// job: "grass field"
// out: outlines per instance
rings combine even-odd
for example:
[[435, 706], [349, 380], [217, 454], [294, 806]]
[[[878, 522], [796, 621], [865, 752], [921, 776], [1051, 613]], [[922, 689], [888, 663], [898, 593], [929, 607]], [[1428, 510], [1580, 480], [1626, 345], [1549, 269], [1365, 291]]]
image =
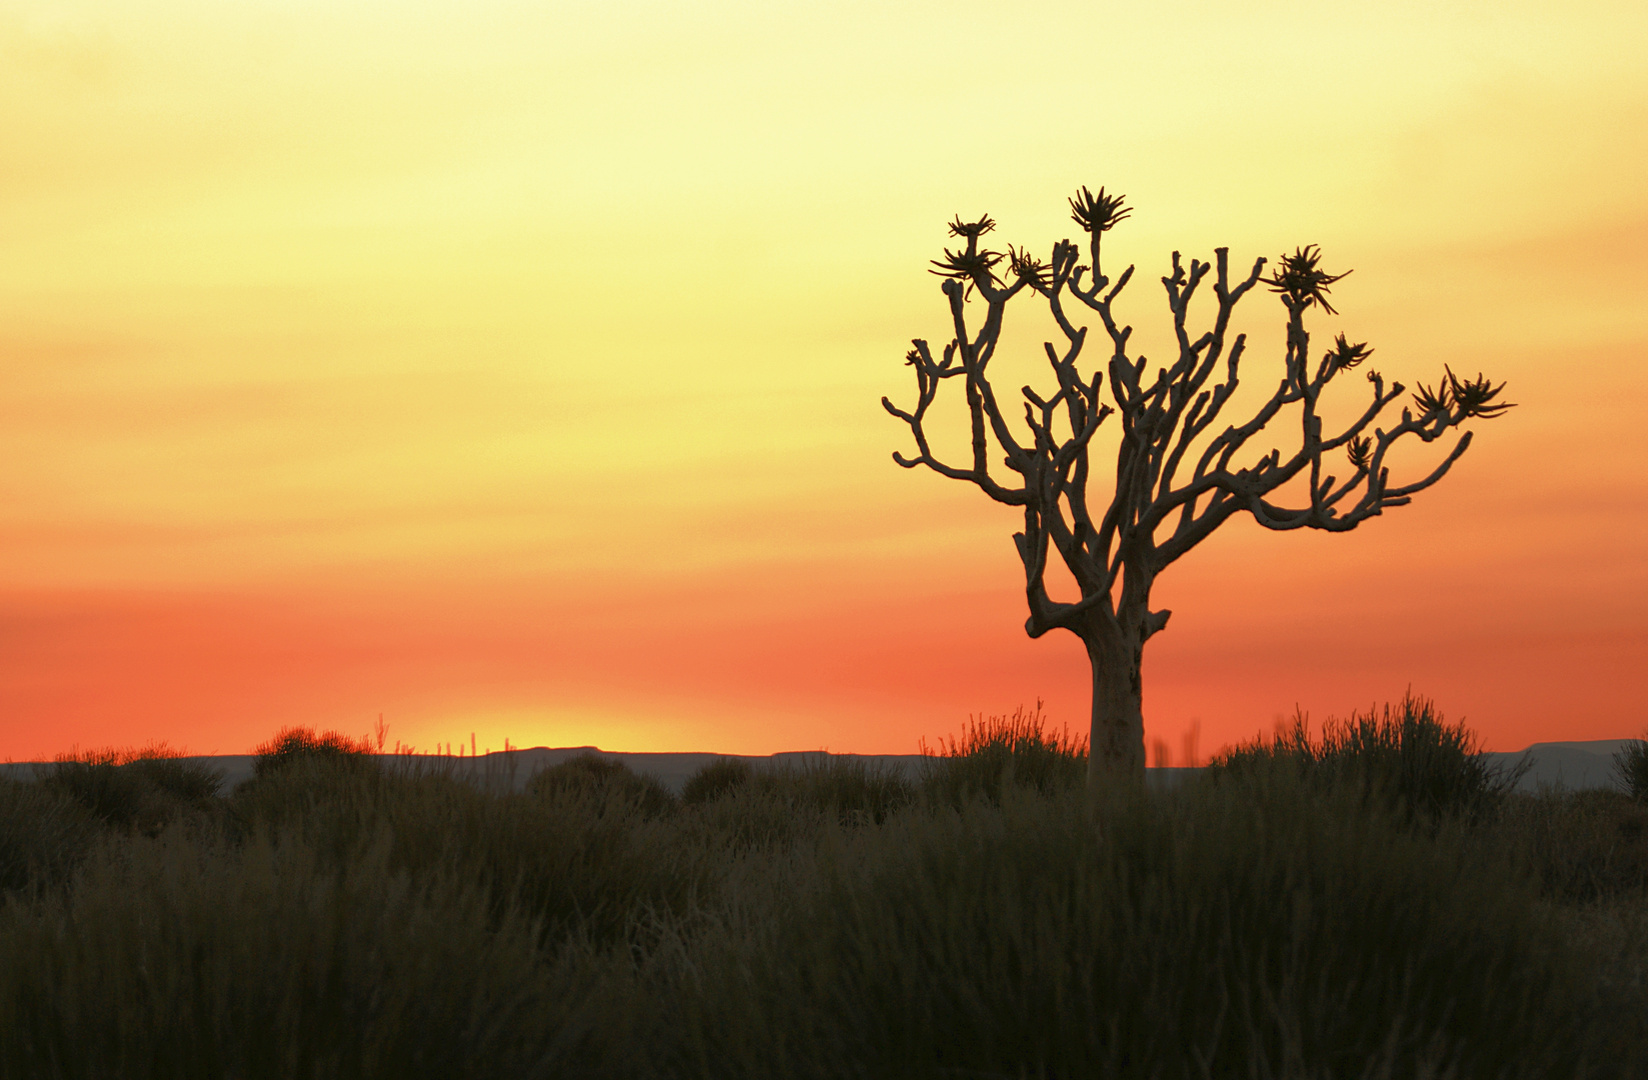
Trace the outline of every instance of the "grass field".
[[914, 783], [838, 761], [767, 775], [731, 759], [708, 766], [676, 797], [661, 785], [592, 756], [562, 763], [515, 791], [510, 776], [472, 782], [414, 756], [384, 768], [345, 737], [288, 730], [265, 746], [254, 779], [227, 793], [206, 770], [157, 750], [83, 755], [0, 785], [0, 1076], [21, 1078], [676, 1077], [682, 1078], [1648, 1077], [1648, 791], [1520, 794], [1474, 764], [1471, 735], [1412, 698], [1309, 738], [1303, 726], [1227, 754], [1174, 790], [1084, 791], [1085, 750], [1011, 718], [972, 726]]

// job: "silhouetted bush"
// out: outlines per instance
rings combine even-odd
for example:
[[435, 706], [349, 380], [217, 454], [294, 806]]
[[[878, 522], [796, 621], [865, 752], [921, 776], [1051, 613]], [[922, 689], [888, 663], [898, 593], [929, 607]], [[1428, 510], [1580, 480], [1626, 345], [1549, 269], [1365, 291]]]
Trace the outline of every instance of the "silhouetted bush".
[[358, 771], [374, 770], [378, 767], [373, 747], [364, 740], [356, 740], [335, 731], [318, 733], [311, 728], [299, 726], [281, 729], [269, 742], [257, 746], [253, 763], [254, 779], [259, 779], [290, 767], [295, 763], [322, 761], [333, 762]]
[[1507, 799], [1497, 827], [1508, 837], [1508, 844], [1526, 858], [1547, 899], [1566, 904], [1589, 904], [1623, 898], [1642, 900], [1648, 892], [1648, 807], [1617, 791], [1603, 789], [1570, 791], [1555, 788], [1536, 795], [1519, 793]]
[[835, 756], [823, 756], [794, 765], [786, 764], [770, 771], [770, 782], [776, 789], [793, 791], [800, 802], [824, 811], [828, 817], [844, 825], [881, 824], [916, 798], [916, 788], [891, 768], [871, 764], [859, 758]]
[[54, 886], [64, 882], [101, 833], [97, 817], [69, 793], [55, 786], [0, 777], [0, 891], [23, 889], [31, 885]]
[[746, 785], [751, 781], [754, 771], [750, 763], [742, 759], [722, 757], [710, 762], [698, 769], [684, 784], [681, 796], [682, 805], [692, 806], [712, 801]]
[[383, 844], [368, 848], [356, 863], [340, 872], [289, 835], [228, 848], [168, 838], [135, 842], [127, 856], [91, 862], [66, 906], [4, 912], [0, 925], [0, 1074], [10, 1077], [235, 1078], [347, 1077], [471, 1078], [576, 1076], [591, 1064], [611, 1064], [633, 1050], [601, 1044], [596, 1063], [587, 1044], [622, 1033], [623, 1003], [606, 997], [607, 975], [587, 965], [545, 963], [528, 917], [488, 917], [486, 895], [473, 884], [441, 871], [414, 881], [391, 871]]
[[133, 762], [134, 767], [148, 776], [157, 787], [179, 799], [192, 804], [202, 805], [208, 802], [221, 791], [224, 780], [222, 772], [201, 761], [186, 761], [179, 758], [169, 758]]
[[587, 752], [540, 771], [528, 781], [527, 790], [538, 797], [555, 800], [594, 798], [599, 800], [615, 798], [636, 803], [644, 814], [654, 816], [666, 814], [677, 808], [678, 800], [655, 776], [638, 774], [624, 764]]
[[490, 786], [455, 772], [451, 762], [408, 758], [363, 774], [333, 762], [312, 762], [242, 786], [231, 799], [234, 834], [243, 841], [289, 831], [323, 862], [340, 870], [353, 864], [380, 833], [388, 837], [388, 867], [415, 880], [448, 871], [487, 890], [497, 915], [516, 909], [536, 919], [546, 942], [560, 941], [574, 932], [607, 944], [624, 939], [639, 909], [684, 913], [695, 890], [705, 889], [712, 874], [702, 869], [703, 843], [681, 843], [646, 803], [645, 788], [626, 788], [623, 782], [576, 784], [517, 794], [502, 784]]
[[385, 769], [345, 754], [292, 754], [277, 759], [259, 775], [239, 785], [227, 799], [227, 817], [232, 838], [243, 843], [258, 834], [290, 829], [299, 833], [315, 852], [341, 866], [354, 857], [385, 795], [384, 789], [396, 782]]
[[1298, 778], [1279, 775], [1167, 793], [1115, 792], [1095, 805], [1079, 790], [1047, 796], [1008, 791], [999, 808], [981, 802], [902, 815], [824, 860], [825, 884], [776, 911], [780, 930], [696, 956], [707, 992], [683, 998], [681, 1050], [664, 1071], [677, 1075], [731, 1077], [1282, 1077], [1373, 1076], [1568, 1077], [1580, 1071], [1586, 997], [1578, 968], [1534, 909], [1532, 890], [1501, 858], [1466, 846], [1457, 832], [1435, 839], [1400, 831], [1349, 793], [1308, 796]]
[[[978, 797], [999, 806], [1003, 791], [1014, 786], [1030, 788], [1048, 795], [1084, 784], [1087, 767], [1086, 740], [1045, 733], [1040, 700], [1033, 711], [1021, 705], [1010, 718], [991, 716], [985, 720], [972, 719], [959, 742], [952, 737], [946, 749], [941, 741], [942, 756], [933, 756], [919, 787], [924, 796], [957, 807], [970, 798]], [[922, 753], [929, 753], [922, 739]]]
[[102, 750], [63, 755], [40, 771], [39, 782], [69, 795], [109, 827], [136, 829], [153, 836], [181, 813], [208, 811], [222, 782], [222, 774], [201, 762], [182, 761], [176, 753], [162, 745], [136, 750]]
[[701, 837], [725, 851], [747, 855], [757, 852], [768, 854], [810, 844], [838, 820], [836, 812], [807, 797], [793, 785], [783, 783], [777, 775], [758, 769], [749, 782], [724, 792], [721, 797], [686, 808], [680, 822], [690, 835]]
[[682, 805], [701, 807], [729, 798], [741, 802], [747, 818], [743, 826], [730, 826], [739, 811], [724, 811], [718, 816], [742, 838], [753, 842], [791, 833], [789, 829], [764, 829], [757, 825], [770, 815], [791, 812], [790, 807], [822, 812], [824, 819], [846, 825], [882, 822], [915, 799], [915, 788], [893, 769], [871, 764], [859, 758], [821, 754], [815, 757], [759, 769], [744, 760], [723, 758], [704, 765], [683, 785]]
[[1310, 741], [1307, 719], [1301, 714], [1268, 741], [1261, 738], [1214, 757], [1204, 775], [1214, 783], [1224, 776], [1256, 774], [1280, 769], [1294, 772], [1321, 787], [1352, 787], [1412, 818], [1434, 823], [1447, 816], [1477, 817], [1498, 807], [1531, 765], [1526, 759], [1508, 771], [1496, 770], [1480, 755], [1477, 736], [1462, 723], [1447, 726], [1432, 701], [1408, 693], [1400, 704], [1326, 723], [1319, 743]]
[[[1648, 959], [1647, 810], [1620, 793], [1511, 795], [1498, 816], [1443, 816], [1432, 829], [1407, 828], [1404, 808], [1284, 755], [1253, 757], [1209, 783], [1086, 793], [1078, 767], [1047, 791], [1000, 768], [993, 803], [985, 779], [931, 799], [854, 759], [822, 758], [752, 773], [718, 797], [659, 815], [629, 772], [582, 764], [521, 793], [509, 777], [465, 774], [447, 760], [407, 757], [365, 770], [345, 756], [301, 755], [215, 801], [224, 811], [176, 820], [156, 837], [105, 828], [63, 790], [40, 783], [0, 783], [0, 873], [24, 880], [0, 899], [0, 1076], [183, 1078], [502, 1076], [697, 1080], [782, 1077], [1196, 1078], [1607, 1077], [1648, 1074]], [[1028, 728], [1019, 718], [975, 723], [967, 744], [991, 752], [998, 727]]]
[[1615, 775], [1630, 797], [1640, 802], [1648, 802], [1648, 740], [1631, 740], [1612, 755]]

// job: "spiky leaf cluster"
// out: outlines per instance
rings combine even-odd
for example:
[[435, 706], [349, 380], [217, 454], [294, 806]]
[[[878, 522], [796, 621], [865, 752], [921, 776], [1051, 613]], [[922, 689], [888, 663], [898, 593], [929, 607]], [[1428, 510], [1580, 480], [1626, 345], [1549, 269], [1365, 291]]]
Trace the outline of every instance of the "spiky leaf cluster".
[[1347, 276], [1351, 271], [1335, 275], [1329, 274], [1320, 267], [1320, 250], [1315, 244], [1296, 249], [1293, 255], [1282, 255], [1280, 268], [1264, 281], [1274, 292], [1281, 294], [1290, 309], [1304, 310], [1313, 304], [1318, 304], [1330, 314], [1338, 314], [1327, 300], [1328, 286]]
[[1447, 383], [1443, 380], [1434, 391], [1421, 382], [1413, 396], [1414, 403], [1422, 415], [1427, 416], [1433, 414], [1451, 414], [1452, 406], [1451, 396]]
[[973, 240], [994, 229], [995, 223], [989, 215], [984, 215], [976, 221], [970, 222], [962, 222], [958, 213], [949, 225], [950, 235]]
[[1073, 212], [1072, 219], [1086, 231], [1095, 234], [1107, 231], [1130, 215], [1131, 210], [1123, 206], [1124, 196], [1107, 196], [1104, 187], [1096, 196], [1084, 185], [1076, 195], [1068, 200]]
[[1374, 350], [1366, 343], [1349, 343], [1345, 335], [1341, 333], [1336, 337], [1334, 349], [1327, 354], [1325, 358], [1335, 372], [1354, 368], [1368, 358]]
[[1505, 402], [1492, 404], [1493, 400], [1505, 389], [1505, 382], [1495, 387], [1480, 373], [1474, 381], [1465, 381], [1456, 376], [1445, 366], [1448, 383], [1448, 391], [1455, 407], [1459, 409], [1459, 420], [1473, 418], [1494, 419], [1516, 404]]
[[1464, 380], [1454, 374], [1449, 367], [1445, 366], [1445, 377], [1434, 390], [1421, 384], [1414, 397], [1415, 404], [1426, 415], [1437, 413], [1448, 415], [1451, 423], [1458, 423], [1471, 418], [1494, 419], [1516, 404], [1507, 402], [1493, 403], [1494, 399], [1504, 390], [1506, 383], [1495, 387], [1480, 373], [1474, 380]]
[[1368, 468], [1372, 443], [1370, 438], [1365, 436], [1358, 436], [1351, 439], [1347, 447], [1347, 455], [1351, 463], [1359, 472], [1364, 471]]
[[1008, 250], [1009, 267], [1019, 277], [1039, 291], [1043, 291], [1051, 285], [1052, 275], [1049, 267], [1025, 249], [1016, 249], [1010, 244]]
[[937, 269], [928, 271], [942, 277], [971, 282], [982, 279], [994, 283], [998, 281], [993, 269], [1003, 258], [1002, 254], [986, 250], [955, 252], [945, 249], [943, 260], [930, 260]]

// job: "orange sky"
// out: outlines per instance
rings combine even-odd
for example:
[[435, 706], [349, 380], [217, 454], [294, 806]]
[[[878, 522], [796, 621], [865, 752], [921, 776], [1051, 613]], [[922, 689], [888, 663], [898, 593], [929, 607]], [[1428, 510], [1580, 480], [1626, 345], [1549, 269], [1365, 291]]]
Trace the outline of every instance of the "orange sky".
[[[0, 758], [161, 739], [199, 753], [241, 753], [289, 722], [365, 733], [382, 712], [394, 739], [661, 751], [900, 753], [1041, 697], [1054, 722], [1085, 733], [1088, 672], [1074, 637], [1027, 638], [1012, 513], [959, 484], [891, 464], [909, 437], [878, 400], [910, 401], [909, 338], [944, 336], [944, 301], [927, 269], [952, 214], [992, 213], [1002, 239], [1040, 249], [1075, 232], [1063, 200], [1080, 183], [1126, 193], [1136, 213], [1106, 239], [1110, 258], [1139, 265], [1127, 312], [1152, 356], [1167, 327], [1158, 278], [1174, 248], [1202, 257], [1227, 244], [1237, 265], [1315, 242], [1347, 277], [1313, 331], [1373, 341], [1382, 371], [1411, 385], [1452, 367], [1508, 380], [1515, 411], [1489, 424], [1443, 484], [1347, 536], [1272, 534], [1239, 519], [1163, 575], [1154, 598], [1175, 617], [1145, 652], [1146, 734], [1173, 744], [1198, 723], [1203, 754], [1304, 708], [1317, 720], [1417, 691], [1478, 730], [1490, 749], [1648, 731], [1630, 676], [1648, 669], [1648, 481], [1639, 432], [1648, 407], [1648, 63], [1648, 11], [1632, 3], [1090, 4], [740, 3], [266, 2], [22, 0], [0, 14]], [[1268, 293], [1245, 302], [1249, 386], [1273, 382], [1283, 311]], [[1028, 318], [1010, 348], [1033, 356], [1041, 340]]]

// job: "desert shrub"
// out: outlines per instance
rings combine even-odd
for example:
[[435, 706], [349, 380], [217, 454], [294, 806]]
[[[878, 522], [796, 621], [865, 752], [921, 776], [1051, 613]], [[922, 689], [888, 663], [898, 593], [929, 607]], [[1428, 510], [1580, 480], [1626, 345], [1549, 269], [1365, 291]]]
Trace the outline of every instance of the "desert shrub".
[[137, 761], [125, 766], [144, 776], [156, 789], [183, 806], [196, 810], [206, 810], [212, 806], [222, 788], [224, 780], [223, 773], [203, 761], [170, 758]]
[[814, 801], [805, 800], [800, 792], [770, 773], [758, 770], [749, 781], [732, 789], [719, 798], [689, 807], [681, 824], [703, 842], [729, 852], [744, 854], [759, 853], [766, 855], [797, 846], [810, 846], [836, 819], [836, 814]]
[[915, 788], [892, 768], [875, 767], [860, 759], [831, 756], [802, 762], [799, 766], [787, 765], [773, 770], [765, 777], [773, 789], [790, 792], [801, 803], [818, 809], [841, 824], [879, 824], [916, 799]]
[[1594, 1060], [1618, 1062], [1620, 1066], [1617, 1075], [1633, 1077], [1648, 1075], [1648, 908], [1637, 895], [1576, 904], [1548, 905], [1549, 916], [1578, 954], [1584, 957], [1605, 1018]]
[[61, 792], [74, 800], [105, 825], [123, 827], [144, 824], [152, 827], [163, 812], [163, 806], [152, 786], [137, 772], [123, 768], [111, 760], [99, 760], [95, 757], [88, 760], [60, 760], [40, 770], [38, 781], [41, 787]]
[[661, 781], [650, 775], [640, 775], [623, 763], [585, 752], [541, 771], [528, 780], [527, 790], [538, 797], [555, 800], [594, 798], [609, 800], [613, 798], [638, 805], [644, 814], [654, 816], [667, 814], [677, 807], [677, 799]]
[[257, 748], [252, 778], [238, 785], [227, 801], [228, 817], [235, 835], [244, 840], [257, 823], [266, 826], [302, 822], [307, 839], [318, 848], [340, 857], [356, 842], [351, 822], [362, 805], [369, 805], [386, 782], [385, 770], [366, 744], [331, 731], [320, 735], [308, 728], [285, 728]]
[[[1642, 1062], [1648, 1027], [1616, 1020], [1639, 1006], [1647, 931], [1586, 924], [1584, 944], [1563, 916], [1641, 904], [1648, 810], [1615, 792], [1574, 793], [1550, 803], [1516, 794], [1486, 826], [1448, 819], [1422, 831], [1354, 784], [1322, 784], [1296, 756], [1263, 755], [1207, 784], [1087, 796], [1077, 770], [1047, 790], [1000, 770], [993, 803], [983, 781], [931, 800], [849, 758], [753, 772], [718, 797], [655, 815], [615, 769], [591, 770], [595, 781], [518, 794], [507, 777], [475, 778], [442, 761], [409, 757], [363, 771], [346, 757], [311, 754], [268, 772], [226, 798], [222, 821], [176, 822], [156, 838], [125, 834], [109, 845], [91, 812], [57, 788], [0, 782], [0, 874], [10, 826], [42, 807], [37, 848], [85, 844], [48, 874], [60, 887], [0, 895], [0, 1076], [271, 1076], [1068, 1077], [1587, 1076], [1587, 1061]], [[990, 725], [975, 724], [969, 743], [990, 747]]]
[[1422, 1076], [1571, 1077], [1584, 1074], [1585, 995], [1576, 963], [1536, 911], [1533, 886], [1496, 853], [1467, 847], [1458, 828], [1431, 836], [1397, 828], [1391, 817], [1348, 793], [1311, 792], [1299, 777], [1278, 773], [1170, 792], [1118, 791], [1091, 805], [1080, 790], [1045, 796], [1009, 789], [1000, 806], [924, 807], [848, 840], [825, 864], [827, 886], [778, 910], [776, 935], [697, 957], [702, 993], [683, 997], [667, 1074], [721, 1077], [1204, 1077]]
[[1648, 740], [1631, 740], [1612, 755], [1615, 774], [1624, 790], [1634, 799], [1640, 802], [1648, 802]]
[[377, 765], [363, 767], [358, 760], [342, 754], [291, 755], [239, 785], [226, 800], [227, 818], [233, 837], [244, 842], [259, 829], [299, 828], [309, 846], [340, 861], [347, 859], [359, 844], [361, 831], [368, 824], [385, 788], [395, 782]]
[[[719, 762], [704, 767], [692, 779], [707, 775], [711, 781], [693, 789], [693, 802], [683, 795], [693, 833], [725, 849], [742, 852], [762, 850], [770, 853], [786, 847], [812, 845], [834, 826], [861, 826], [881, 823], [916, 799], [915, 788], [892, 769], [884, 769], [856, 759], [828, 756], [770, 768], [753, 768], [744, 763], [710, 772]], [[718, 784], [717, 777], [731, 783]]]
[[688, 778], [681, 793], [682, 805], [693, 806], [712, 801], [750, 783], [755, 771], [749, 762], [741, 759], [723, 757], [707, 763]]
[[629, 1053], [622, 1034], [627, 1010], [622, 981], [572, 955], [567, 963], [547, 964], [537, 950], [530, 920], [512, 912], [498, 918], [474, 883], [440, 872], [414, 879], [393, 869], [383, 833], [347, 868], [336, 868], [290, 834], [237, 846], [217, 846], [173, 831], [156, 840], [135, 839], [122, 853], [88, 862], [71, 895], [0, 908], [0, 1075], [38, 1077], [205, 1078], [496, 1077], [596, 1076]]
[[1578, 905], [1621, 899], [1641, 900], [1648, 891], [1648, 808], [1624, 793], [1605, 789], [1570, 791], [1557, 788], [1541, 790], [1538, 794], [1518, 793], [1508, 799], [1496, 827], [1510, 847], [1527, 860], [1546, 898], [1558, 903]]
[[272, 739], [256, 748], [253, 766], [254, 779], [259, 779], [292, 767], [295, 763], [329, 762], [357, 771], [369, 771], [379, 768], [373, 746], [364, 740], [356, 740], [335, 731], [318, 733], [312, 728], [298, 726], [281, 729]]
[[1431, 701], [1408, 693], [1399, 705], [1326, 722], [1319, 743], [1309, 739], [1308, 719], [1301, 714], [1267, 741], [1262, 738], [1215, 756], [1205, 773], [1209, 780], [1281, 769], [1295, 772], [1320, 787], [1350, 787], [1410, 818], [1434, 823], [1448, 816], [1478, 817], [1497, 808], [1531, 765], [1524, 760], [1507, 773], [1493, 769], [1480, 755], [1477, 736], [1462, 723], [1447, 725]]
[[184, 760], [162, 744], [137, 750], [103, 750], [61, 755], [38, 773], [40, 784], [66, 793], [109, 827], [133, 828], [153, 836], [181, 813], [209, 811], [223, 775], [202, 762]]
[[32, 885], [54, 885], [65, 881], [102, 832], [95, 815], [67, 792], [49, 785], [0, 777], [0, 892], [24, 889]]
[[[969, 798], [978, 797], [999, 806], [1004, 790], [1017, 785], [1049, 794], [1079, 786], [1085, 781], [1087, 762], [1085, 738], [1078, 742], [1066, 730], [1062, 736], [1045, 732], [1040, 700], [1033, 711], [1020, 706], [1010, 718], [991, 716], [984, 720], [972, 718], [960, 741], [950, 738], [947, 749], [941, 741], [942, 754], [933, 756], [920, 785], [921, 794], [956, 808]], [[922, 753], [928, 752], [923, 739]]]
[[391, 869], [420, 879], [447, 871], [485, 887], [495, 911], [522, 910], [538, 920], [546, 940], [559, 941], [581, 934], [603, 944], [622, 940], [637, 911], [682, 912], [714, 881], [705, 845], [679, 842], [667, 819], [656, 817], [621, 787], [573, 786], [551, 794], [513, 793], [502, 786], [488, 787], [455, 774], [450, 764], [411, 758], [363, 774], [336, 762], [314, 761], [244, 785], [231, 799], [235, 834], [243, 839], [291, 829], [317, 857], [340, 869], [358, 860], [370, 838], [384, 831], [392, 838], [387, 855]]
[[649, 812], [640, 802], [611, 791], [558, 799], [480, 791], [460, 782], [432, 783], [426, 779], [402, 788], [380, 813], [398, 840], [395, 856], [411, 867], [446, 861], [459, 873], [488, 884], [495, 896], [541, 921], [546, 941], [563, 942], [575, 938], [603, 945], [624, 942], [647, 916], [683, 916], [715, 888], [715, 849], [680, 828], [674, 816], [661, 817]]

